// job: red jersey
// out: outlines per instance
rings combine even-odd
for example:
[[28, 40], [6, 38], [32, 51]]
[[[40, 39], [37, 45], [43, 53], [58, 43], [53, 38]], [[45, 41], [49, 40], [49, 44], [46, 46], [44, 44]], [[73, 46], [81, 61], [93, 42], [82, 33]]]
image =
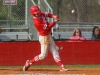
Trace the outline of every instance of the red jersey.
[[50, 23], [48, 22], [47, 17], [52, 18], [53, 18], [53, 14], [52, 14], [45, 12], [40, 14], [42, 15], [41, 16], [37, 18], [38, 17], [33, 17], [34, 26], [35, 26], [39, 34], [39, 35], [44, 36], [50, 34], [51, 30], [51, 29], [55, 24], [55, 22]]

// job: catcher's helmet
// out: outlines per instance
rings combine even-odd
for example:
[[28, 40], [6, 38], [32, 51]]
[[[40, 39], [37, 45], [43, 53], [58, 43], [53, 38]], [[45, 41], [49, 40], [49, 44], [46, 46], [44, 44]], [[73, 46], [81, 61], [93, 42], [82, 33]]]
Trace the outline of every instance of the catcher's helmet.
[[41, 13], [41, 11], [38, 6], [34, 5], [35, 6], [31, 6], [30, 11], [30, 12], [32, 15], [36, 14]]

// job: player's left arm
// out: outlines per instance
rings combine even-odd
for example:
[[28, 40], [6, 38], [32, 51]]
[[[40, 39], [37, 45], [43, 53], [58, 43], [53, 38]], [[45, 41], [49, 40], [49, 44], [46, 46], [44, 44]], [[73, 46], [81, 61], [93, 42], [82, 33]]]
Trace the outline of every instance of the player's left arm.
[[55, 19], [54, 20], [55, 23], [56, 21], [56, 28], [58, 31], [59, 27], [59, 26], [57, 22], [59, 21], [59, 17], [53, 14], [48, 13], [48, 17]]
[[53, 18], [55, 22], [59, 21], [59, 17], [53, 14], [46, 12], [45, 13], [41, 13], [46, 17]]
[[59, 17], [56, 15], [48, 13], [48, 17], [51, 18], [53, 18], [55, 22], [59, 21]]
[[58, 15], [57, 17], [56, 15], [46, 12], [45, 13], [41, 13], [46, 17], [53, 18], [54, 19], [53, 22], [52, 22], [47, 26], [50, 28], [51, 28], [55, 25], [57, 21], [59, 21]]

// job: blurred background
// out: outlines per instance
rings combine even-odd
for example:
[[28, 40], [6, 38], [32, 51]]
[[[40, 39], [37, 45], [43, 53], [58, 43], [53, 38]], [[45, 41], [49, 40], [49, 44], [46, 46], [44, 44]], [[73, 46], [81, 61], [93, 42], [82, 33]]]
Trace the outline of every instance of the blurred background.
[[[94, 26], [96, 26], [100, 27], [100, 0], [8, 0], [0, 0], [0, 26], [2, 29], [2, 33], [0, 35], [0, 39], [7, 40], [38, 40], [38, 34], [33, 25], [34, 23], [32, 21], [32, 17], [29, 12], [30, 6], [37, 4], [43, 12], [49, 12], [59, 16], [60, 19], [58, 23], [57, 23], [59, 26], [59, 30], [56, 29], [56, 25], [52, 30], [53, 36], [55, 39], [60, 39], [58, 40], [65, 39], [69, 39], [69, 38], [72, 34], [74, 29], [77, 28], [81, 29], [82, 31], [83, 36], [84, 36], [88, 39], [90, 39], [92, 34], [92, 30]], [[50, 23], [52, 20], [52, 19], [48, 19]], [[74, 13], [70, 12], [73, 10], [74, 10]]]

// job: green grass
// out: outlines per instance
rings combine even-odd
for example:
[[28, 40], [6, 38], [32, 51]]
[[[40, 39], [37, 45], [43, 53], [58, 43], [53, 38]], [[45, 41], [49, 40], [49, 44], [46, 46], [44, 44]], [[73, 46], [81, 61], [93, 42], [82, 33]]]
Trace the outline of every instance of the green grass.
[[100, 68], [100, 65], [68, 65], [68, 68]]
[[[100, 65], [66, 65], [67, 68], [100, 68]], [[41, 65], [43, 66], [37, 65], [38, 66], [34, 65], [36, 66], [31, 66], [31, 68], [59, 68], [59, 66], [55, 65]], [[23, 66], [0, 66], [0, 68], [23, 68]]]

